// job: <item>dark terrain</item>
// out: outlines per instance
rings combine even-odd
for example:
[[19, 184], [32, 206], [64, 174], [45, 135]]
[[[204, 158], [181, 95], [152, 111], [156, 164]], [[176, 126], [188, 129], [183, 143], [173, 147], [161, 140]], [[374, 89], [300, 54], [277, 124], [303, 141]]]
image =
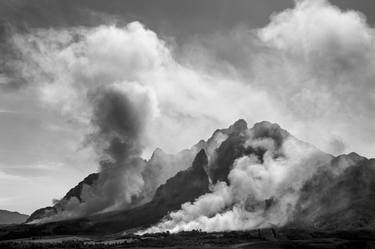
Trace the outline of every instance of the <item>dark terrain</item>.
[[71, 240], [59, 241], [60, 238], [50, 240], [39, 237], [9, 242], [6, 241], [0, 242], [1, 249], [20, 248], [30, 249], [55, 248], [90, 248], [94, 249], [121, 248], [225, 248], [243, 248], [266, 249], [276, 248], [291, 249], [370, 249], [375, 248], [375, 231], [364, 230], [346, 231], [325, 232], [291, 229], [276, 230], [274, 229], [263, 229], [261, 230], [229, 232], [207, 233], [197, 231], [183, 232], [176, 234], [163, 233], [155, 234], [147, 234], [142, 236], [130, 235], [126, 235], [115, 238], [86, 238]]

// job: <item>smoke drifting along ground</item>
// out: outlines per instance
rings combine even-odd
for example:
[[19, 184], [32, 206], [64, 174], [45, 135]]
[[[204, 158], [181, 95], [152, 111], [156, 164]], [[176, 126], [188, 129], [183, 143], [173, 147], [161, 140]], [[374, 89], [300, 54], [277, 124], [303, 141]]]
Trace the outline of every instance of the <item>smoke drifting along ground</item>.
[[[237, 29], [235, 38], [219, 34], [209, 43], [203, 38], [192, 45], [207, 52], [196, 58], [194, 53], [178, 53], [179, 46], [173, 47], [139, 22], [133, 22], [123, 27], [106, 25], [90, 28], [39, 29], [12, 34], [9, 41], [17, 56], [8, 62], [13, 74], [0, 76], [7, 85], [12, 84], [12, 75], [22, 78], [22, 86], [49, 108], [57, 111], [86, 130], [81, 142], [96, 149], [101, 175], [93, 186], [84, 186], [82, 194], [83, 203], [74, 198], [64, 205], [63, 216], [78, 216], [131, 207], [148, 200], [158, 186], [179, 170], [187, 168], [191, 162], [194, 149], [185, 155], [179, 154], [178, 159], [163, 155], [157, 171], [144, 158], [158, 146], [171, 153], [189, 147], [218, 127], [224, 127], [243, 116], [251, 123], [261, 120], [272, 120], [289, 129], [298, 137], [317, 145], [324, 150], [337, 151], [334, 141], [341, 141], [341, 148], [349, 149], [358, 148], [366, 155], [374, 149], [374, 84], [374, 32], [360, 13], [350, 11], [344, 12], [325, 1], [297, 1], [295, 7], [272, 16], [270, 24], [259, 30]], [[232, 229], [285, 224], [298, 196], [298, 189], [316, 167], [316, 162], [309, 162], [311, 151], [292, 139], [283, 141], [255, 139], [249, 134], [245, 149], [249, 147], [266, 151], [262, 158], [246, 156], [235, 161], [226, 182], [214, 182], [213, 192], [202, 197], [192, 204], [185, 204], [180, 211], [171, 214], [170, 218], [149, 231], [176, 231], [199, 228], [209, 231], [220, 230], [226, 227]], [[223, 49], [232, 51], [231, 38], [241, 42], [240, 51], [229, 57], [221, 58], [217, 51]], [[205, 149], [210, 160], [214, 159], [216, 145]], [[210, 142], [219, 144], [228, 137], [223, 134]], [[262, 206], [268, 202], [275, 202], [269, 211]]]

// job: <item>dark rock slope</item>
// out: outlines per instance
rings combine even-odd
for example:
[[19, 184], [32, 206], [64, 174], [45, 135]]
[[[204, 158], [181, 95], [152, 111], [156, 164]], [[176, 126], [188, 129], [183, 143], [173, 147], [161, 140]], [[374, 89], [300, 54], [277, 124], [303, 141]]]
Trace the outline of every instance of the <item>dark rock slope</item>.
[[375, 159], [367, 159], [354, 153], [346, 155], [342, 155], [333, 159], [329, 165], [320, 169], [303, 187], [297, 207], [293, 224], [300, 227], [312, 227], [316, 229], [333, 230], [343, 230], [363, 228], [375, 228]]

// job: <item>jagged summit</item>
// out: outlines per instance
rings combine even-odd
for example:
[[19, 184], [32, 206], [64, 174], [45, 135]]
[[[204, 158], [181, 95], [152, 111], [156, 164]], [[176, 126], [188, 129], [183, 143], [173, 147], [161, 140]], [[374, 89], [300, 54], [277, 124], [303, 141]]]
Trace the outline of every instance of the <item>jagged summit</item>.
[[253, 132], [253, 137], [256, 138], [270, 138], [274, 139], [277, 145], [280, 145], [284, 139], [291, 135], [288, 132], [280, 127], [277, 123], [273, 123], [266, 121], [256, 123], [250, 130]]
[[165, 154], [165, 153], [161, 148], [157, 147], [153, 152], [151, 158], [151, 159], [155, 157], [156, 157], [161, 154]]
[[367, 158], [360, 155], [355, 152], [351, 152], [347, 154], [347, 156], [355, 160], [362, 160], [367, 159]]
[[248, 129], [247, 124], [247, 123], [244, 119], [240, 119], [238, 120], [234, 123], [227, 129], [229, 133], [237, 133], [242, 132]]
[[192, 169], [200, 169], [204, 170], [204, 168], [208, 163], [208, 159], [204, 149], [201, 149], [196, 156], [192, 164]]
[[332, 160], [331, 165], [332, 168], [336, 169], [337, 172], [340, 173], [345, 169], [349, 167], [360, 163], [366, 160], [367, 160], [367, 158], [359, 155], [357, 153], [353, 152], [352, 152], [348, 154], [343, 154], [336, 157]]

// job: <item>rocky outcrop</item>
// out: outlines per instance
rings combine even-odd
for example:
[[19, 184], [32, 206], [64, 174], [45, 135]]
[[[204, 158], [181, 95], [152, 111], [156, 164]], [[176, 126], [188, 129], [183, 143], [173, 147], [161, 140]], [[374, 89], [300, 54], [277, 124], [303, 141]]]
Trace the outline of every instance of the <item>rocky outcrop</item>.
[[[322, 229], [337, 230], [343, 230], [370, 227], [375, 227], [375, 159], [367, 159], [351, 152], [351, 154], [338, 156], [331, 161], [330, 165], [322, 168], [306, 183], [301, 191], [300, 199], [297, 205], [293, 225], [300, 227], [310, 227]], [[343, 171], [338, 173], [337, 170]]]

